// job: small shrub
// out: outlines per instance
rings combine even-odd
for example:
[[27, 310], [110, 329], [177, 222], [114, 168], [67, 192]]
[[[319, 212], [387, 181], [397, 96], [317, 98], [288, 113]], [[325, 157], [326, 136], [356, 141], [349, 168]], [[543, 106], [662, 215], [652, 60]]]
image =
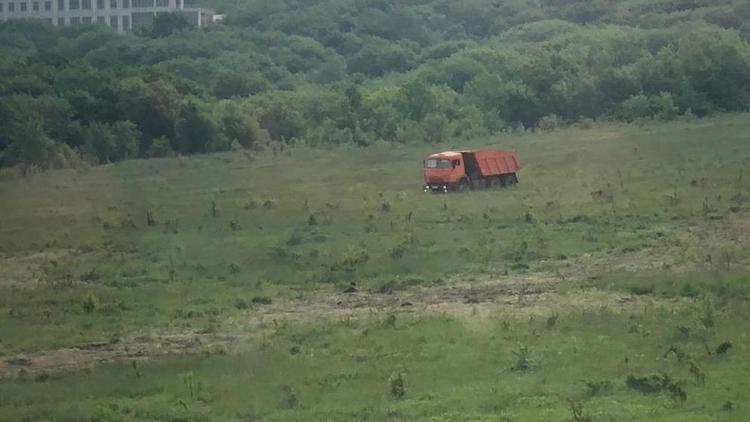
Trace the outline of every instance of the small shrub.
[[568, 402], [569, 402], [570, 410], [572, 414], [572, 421], [577, 422], [590, 422], [591, 420], [590, 416], [586, 415], [583, 407], [583, 403], [569, 399]]
[[148, 210], [147, 213], [146, 217], [147, 221], [147, 226], [152, 227], [150, 226], [155, 226], [157, 223], [155, 219], [151, 210]]
[[545, 116], [540, 119], [537, 125], [538, 129], [545, 131], [550, 131], [558, 128], [562, 126], [563, 122], [560, 117], [554, 114], [549, 115]]
[[97, 296], [92, 293], [89, 293], [82, 302], [82, 308], [85, 313], [92, 313], [98, 309], [100, 301]]
[[632, 286], [629, 290], [631, 294], [640, 296], [653, 294], [654, 290], [654, 286]]
[[272, 299], [262, 296], [256, 296], [251, 299], [251, 302], [255, 304], [266, 305], [267, 305], [272, 303]]
[[659, 394], [666, 391], [673, 399], [683, 401], [687, 400], [687, 394], [681, 386], [665, 374], [645, 376], [646, 377], [636, 377], [632, 374], [627, 376], [626, 383], [627, 387], [645, 394]]
[[241, 298], [237, 298], [234, 303], [234, 307], [239, 310], [244, 310], [250, 308], [250, 304], [245, 300]]
[[236, 274], [240, 273], [241, 270], [239, 266], [235, 263], [231, 263], [229, 266], [229, 272], [232, 274]]
[[298, 232], [294, 232], [287, 241], [286, 244], [289, 246], [296, 246], [302, 243], [304, 239], [302, 235]]
[[293, 388], [287, 384], [282, 387], [282, 407], [287, 409], [291, 409], [295, 408], [298, 404], [298, 400]]
[[524, 371], [529, 370], [533, 368], [533, 364], [530, 359], [530, 352], [529, 347], [525, 345], [520, 347], [518, 351], [513, 351], [513, 353], [516, 357], [516, 361], [515, 365], [511, 369], [514, 371]]
[[559, 314], [555, 313], [554, 313], [549, 317], [547, 318], [546, 325], [549, 328], [554, 328], [557, 323], [559, 319]]
[[404, 397], [405, 393], [405, 385], [404, 378], [403, 374], [399, 371], [394, 371], [391, 375], [388, 380], [390, 393], [393, 398], [400, 399]]
[[593, 397], [607, 394], [611, 392], [613, 388], [612, 384], [609, 380], [595, 381], [590, 380], [584, 382], [588, 390], [588, 395]]
[[385, 324], [387, 327], [394, 328], [396, 327], [396, 323], [397, 319], [395, 315], [396, 314], [389, 314], [385, 321]]
[[730, 341], [725, 341], [718, 346], [715, 352], [715, 355], [720, 356], [726, 354], [728, 351], [733, 345]]
[[577, 122], [575, 126], [579, 129], [585, 130], [589, 130], [593, 128], [595, 123], [593, 119], [587, 117], [581, 119]]

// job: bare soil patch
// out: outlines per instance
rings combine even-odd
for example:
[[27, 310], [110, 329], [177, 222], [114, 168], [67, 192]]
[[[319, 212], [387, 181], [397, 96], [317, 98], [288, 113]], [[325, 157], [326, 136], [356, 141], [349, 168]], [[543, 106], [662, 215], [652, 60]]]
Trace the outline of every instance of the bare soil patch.
[[259, 306], [244, 312], [241, 316], [225, 321], [220, 333], [205, 334], [196, 332], [142, 335], [113, 342], [89, 343], [67, 348], [24, 354], [7, 354], [0, 358], [0, 378], [89, 368], [102, 363], [137, 360], [231, 350], [245, 340], [252, 340], [256, 334], [284, 323], [336, 320], [353, 317], [397, 313], [431, 314], [442, 313], [459, 317], [470, 327], [477, 326], [490, 315], [505, 312], [521, 315], [546, 315], [555, 310], [591, 308], [626, 306], [636, 300], [626, 295], [600, 292], [571, 295], [558, 293], [559, 278], [546, 274], [529, 274], [515, 277], [506, 277], [484, 282], [466, 283], [385, 293], [352, 293], [321, 291], [305, 299]]

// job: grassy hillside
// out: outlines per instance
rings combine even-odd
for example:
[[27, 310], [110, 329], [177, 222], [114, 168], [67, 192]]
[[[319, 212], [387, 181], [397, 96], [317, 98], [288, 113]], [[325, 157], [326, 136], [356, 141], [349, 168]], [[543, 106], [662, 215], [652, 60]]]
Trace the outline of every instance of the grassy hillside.
[[[750, 190], [746, 181], [750, 157], [750, 123], [746, 114], [636, 126], [605, 124], [546, 132], [521, 132], [481, 138], [459, 145], [376, 143], [367, 148], [286, 146], [259, 152], [237, 151], [211, 155], [134, 161], [96, 167], [85, 166], [23, 177], [5, 172], [0, 187], [0, 420], [131, 420], [419, 420], [572, 420], [741, 420], [750, 390], [746, 386], [747, 340]], [[445, 195], [421, 192], [421, 159], [429, 152], [456, 147], [517, 148], [523, 165], [516, 188]]]

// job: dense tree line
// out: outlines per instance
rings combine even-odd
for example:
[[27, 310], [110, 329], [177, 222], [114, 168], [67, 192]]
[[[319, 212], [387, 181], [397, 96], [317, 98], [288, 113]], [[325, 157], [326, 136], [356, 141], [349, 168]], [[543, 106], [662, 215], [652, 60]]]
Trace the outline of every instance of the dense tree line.
[[377, 140], [400, 142], [435, 142], [520, 128], [549, 128], [588, 119], [608, 118], [629, 121], [749, 110], [750, 98], [750, 3], [731, 0], [317, 0], [249, 1], [207, 0], [204, 4], [227, 14], [226, 23], [202, 29], [189, 27], [178, 15], [159, 15], [153, 26], [125, 36], [99, 26], [53, 28], [36, 21], [0, 23], [0, 165], [64, 166], [73, 159], [104, 163], [138, 157], [155, 157], [253, 147], [271, 142], [352, 143], [364, 145]]

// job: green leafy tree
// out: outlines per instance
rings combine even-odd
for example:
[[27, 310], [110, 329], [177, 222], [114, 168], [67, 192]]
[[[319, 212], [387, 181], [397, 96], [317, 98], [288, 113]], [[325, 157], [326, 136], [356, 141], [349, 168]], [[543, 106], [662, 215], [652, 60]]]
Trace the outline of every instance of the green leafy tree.
[[174, 33], [191, 27], [184, 15], [178, 12], [173, 13], [160, 13], [155, 16], [152, 25], [145, 32], [149, 37], [159, 38], [168, 36]]
[[251, 148], [257, 145], [267, 143], [270, 139], [268, 132], [260, 127], [260, 125], [253, 113], [248, 110], [244, 110], [236, 104], [231, 102], [224, 102], [218, 108], [220, 127], [223, 134], [229, 141], [236, 141], [245, 148]]
[[105, 164], [116, 160], [117, 156], [117, 141], [111, 129], [108, 125], [95, 122], [80, 128], [79, 135], [82, 141], [82, 148], [85, 158], [94, 163]]
[[53, 142], [44, 131], [41, 119], [29, 116], [24, 118], [8, 122], [4, 126], [5, 137], [7, 145], [0, 154], [0, 162], [6, 165], [12, 165], [21, 164], [24, 174], [30, 166], [34, 165], [44, 168], [48, 168], [54, 155], [58, 149]]
[[118, 160], [123, 160], [139, 156], [139, 150], [141, 142], [141, 133], [136, 126], [136, 125], [129, 121], [118, 121], [111, 127], [111, 131], [114, 137], [115, 143], [115, 152], [114, 157]]
[[193, 100], [189, 100], [181, 109], [176, 123], [175, 134], [175, 143], [177, 152], [185, 154], [190, 154], [210, 151], [209, 146], [215, 143], [218, 133], [215, 123], [211, 120], [210, 116], [203, 112]]

